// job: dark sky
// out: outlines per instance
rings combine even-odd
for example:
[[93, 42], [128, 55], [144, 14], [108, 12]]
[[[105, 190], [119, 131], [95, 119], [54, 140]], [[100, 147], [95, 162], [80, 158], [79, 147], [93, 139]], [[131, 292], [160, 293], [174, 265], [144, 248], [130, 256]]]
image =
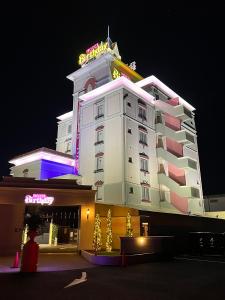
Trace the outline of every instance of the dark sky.
[[55, 148], [57, 127], [56, 116], [72, 110], [72, 83], [66, 79], [67, 75], [78, 69], [77, 61], [79, 54], [94, 43], [105, 39], [107, 34], [107, 25], [110, 25], [111, 39], [118, 42], [120, 53], [124, 62], [129, 63], [135, 60], [137, 64], [137, 71], [145, 77], [153, 74], [173, 89], [196, 108], [196, 119], [203, 186], [204, 194], [225, 193], [224, 173], [225, 169], [224, 146], [225, 115], [224, 76], [225, 58], [223, 9], [214, 3], [210, 6], [205, 4], [200, 8], [190, 3], [189, 5], [155, 4], [149, 2], [149, 7], [145, 6], [148, 1], [137, 1], [135, 5], [128, 2], [120, 7], [118, 2], [104, 1], [104, 11], [98, 1], [79, 1], [73, 1], [74, 5], [69, 5], [67, 1], [59, 1], [62, 5], [54, 3], [42, 5], [37, 1], [31, 1], [32, 5], [28, 6], [18, 1], [17, 5], [9, 2], [8, 6], [1, 7], [0, 25], [1, 31], [1, 57], [1, 92], [0, 175], [8, 175], [9, 169], [8, 160], [17, 155], [42, 146]]

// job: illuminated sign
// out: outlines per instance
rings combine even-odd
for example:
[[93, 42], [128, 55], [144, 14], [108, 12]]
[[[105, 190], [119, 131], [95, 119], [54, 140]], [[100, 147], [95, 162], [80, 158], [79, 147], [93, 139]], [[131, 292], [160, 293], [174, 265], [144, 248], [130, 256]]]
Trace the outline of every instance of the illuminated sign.
[[122, 76], [127, 78], [128, 80], [129, 78], [126, 74], [122, 73], [115, 68], [114, 68], [112, 72], [112, 75], [113, 79], [116, 79]]
[[54, 199], [54, 197], [49, 197], [45, 194], [33, 194], [32, 196], [30, 195], [26, 195], [25, 198], [25, 203], [28, 204], [38, 204], [45, 205], [43, 204], [51, 205], [53, 203]]
[[91, 47], [87, 49], [85, 54], [80, 54], [78, 63], [82, 66], [83, 65], [87, 63], [89, 61], [96, 58], [102, 54], [108, 51], [109, 47], [107, 42], [103, 43], [102, 41], [99, 45], [99, 43], [97, 43]]
[[136, 70], [136, 62], [134, 61], [132, 63], [131, 62], [129, 66], [132, 70]]
[[117, 79], [117, 78], [121, 77], [121, 73], [115, 68], [114, 67], [112, 74], [113, 79]]

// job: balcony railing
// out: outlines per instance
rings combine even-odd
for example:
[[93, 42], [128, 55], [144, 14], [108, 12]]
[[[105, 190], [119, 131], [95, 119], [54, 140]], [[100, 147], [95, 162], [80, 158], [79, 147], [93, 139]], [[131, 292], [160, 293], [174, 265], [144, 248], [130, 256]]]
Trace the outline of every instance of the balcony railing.
[[96, 116], [95, 115], [95, 120], [99, 119], [100, 118], [104, 117], [104, 114], [100, 114]]
[[148, 146], [147, 142], [140, 140], [139, 139], [139, 143], [145, 146]]
[[142, 114], [138, 114], [138, 117], [145, 121], [147, 120], [146, 116]]
[[96, 173], [104, 172], [104, 169], [97, 169], [93, 172]]
[[93, 144], [95, 145], [104, 144], [104, 141], [102, 139], [101, 141], [97, 141]]

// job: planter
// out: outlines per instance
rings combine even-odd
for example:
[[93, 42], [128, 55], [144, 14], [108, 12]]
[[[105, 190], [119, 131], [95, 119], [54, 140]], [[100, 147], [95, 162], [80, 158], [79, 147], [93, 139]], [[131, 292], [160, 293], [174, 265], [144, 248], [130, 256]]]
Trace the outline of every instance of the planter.
[[82, 250], [81, 253], [82, 256], [88, 261], [93, 264], [98, 265], [107, 265], [116, 266], [121, 265], [122, 261], [121, 259], [121, 255], [111, 255], [113, 256], [107, 255], [95, 255], [95, 254], [85, 250]]

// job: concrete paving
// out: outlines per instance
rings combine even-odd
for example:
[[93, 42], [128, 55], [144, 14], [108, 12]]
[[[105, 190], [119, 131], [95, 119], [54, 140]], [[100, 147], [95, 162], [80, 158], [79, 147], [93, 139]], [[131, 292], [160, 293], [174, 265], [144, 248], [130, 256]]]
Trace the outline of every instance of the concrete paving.
[[[96, 266], [88, 262], [82, 257], [77, 254], [73, 253], [40, 253], [39, 255], [38, 266], [38, 272], [64, 271], [68, 270], [83, 269], [96, 267]], [[0, 273], [11, 273], [20, 272], [20, 268], [11, 268], [12, 264], [13, 266], [14, 257], [9, 256], [11, 257], [0, 257]]]
[[[4, 300], [27, 299], [37, 300], [44, 299], [65, 300], [69, 299], [106, 300], [124, 299], [133, 300], [147, 299], [156, 300], [203, 300], [224, 299], [225, 291], [224, 279], [225, 277], [225, 264], [220, 262], [196, 261], [191, 261], [184, 259], [180, 259], [168, 262], [159, 262], [122, 267], [100, 267], [78, 270], [55, 272], [39, 272], [34, 274], [14, 273], [10, 273], [0, 274], [0, 287], [1, 293], [0, 299]], [[82, 277], [82, 272], [85, 272], [87, 280], [82, 283], [65, 288], [68, 285]]]

